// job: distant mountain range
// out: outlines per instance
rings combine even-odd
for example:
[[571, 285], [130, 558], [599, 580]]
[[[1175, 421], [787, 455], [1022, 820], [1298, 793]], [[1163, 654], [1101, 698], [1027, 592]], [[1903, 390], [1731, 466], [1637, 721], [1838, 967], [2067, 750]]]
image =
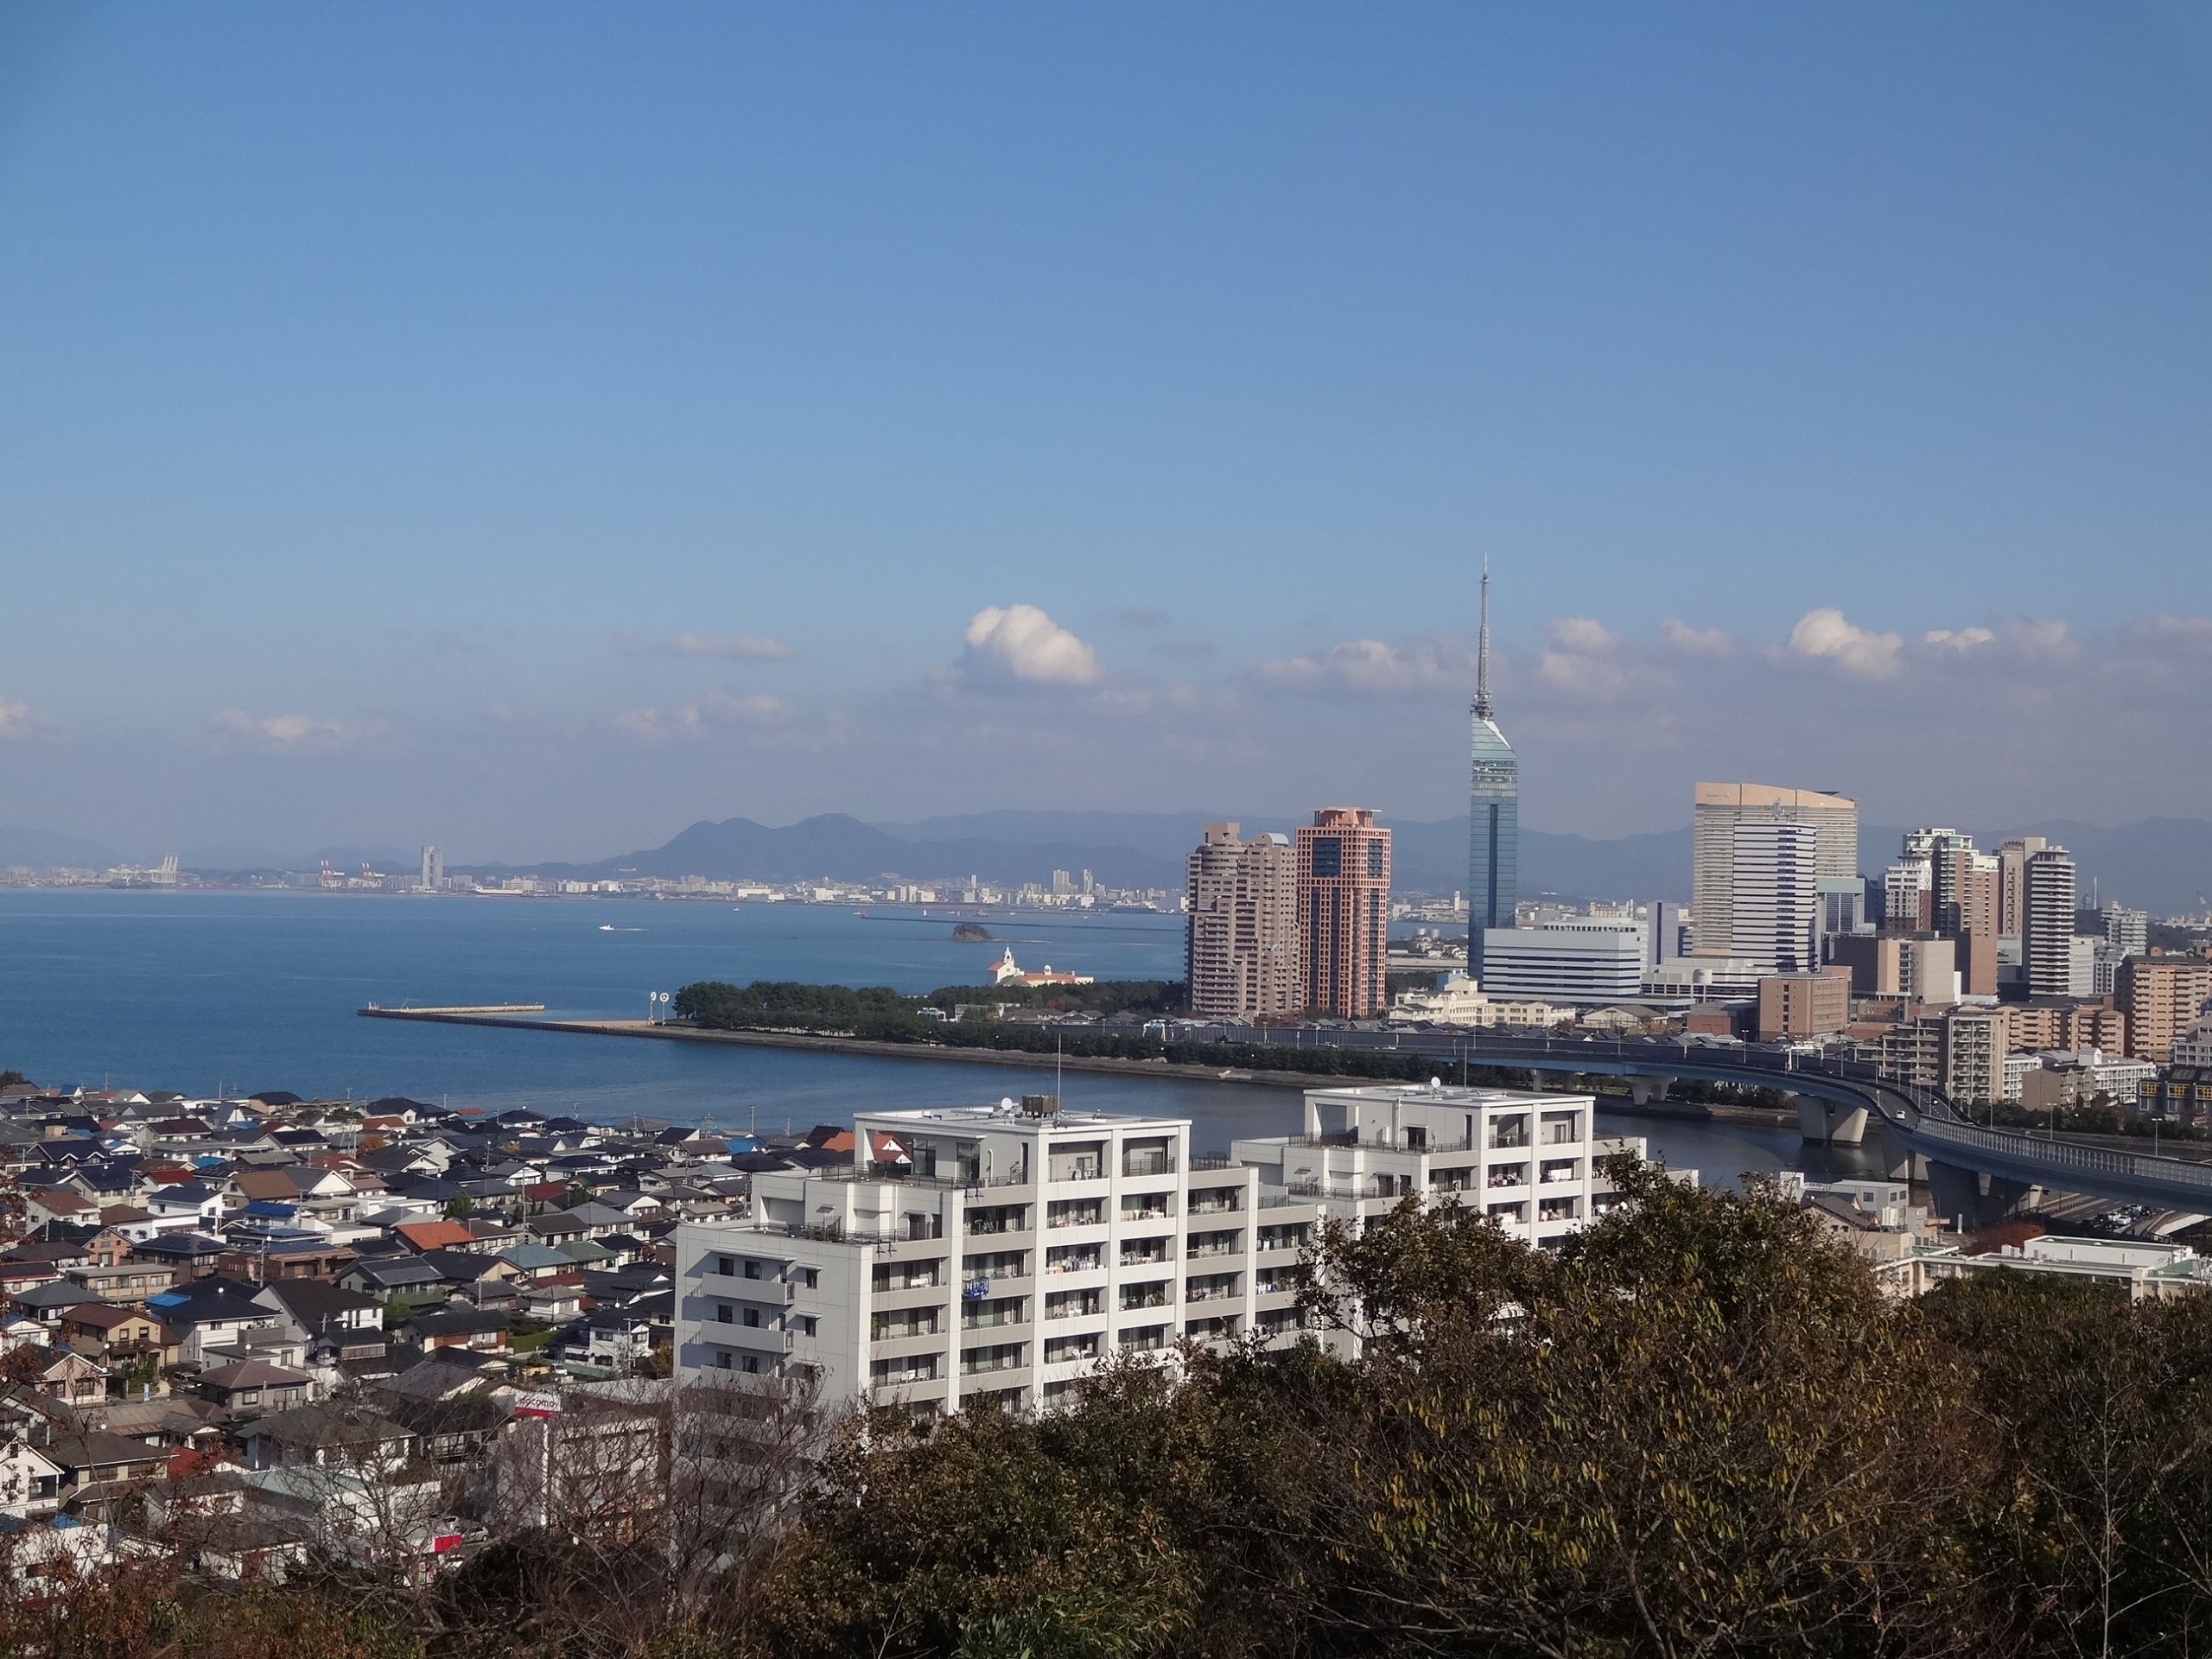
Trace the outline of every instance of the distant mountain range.
[[[589, 863], [486, 868], [481, 872], [606, 880], [625, 875], [757, 879], [767, 881], [931, 880], [974, 875], [991, 883], [1044, 882], [1054, 869], [1090, 870], [1101, 883], [1120, 887], [1179, 887], [1186, 855], [1204, 823], [1220, 817], [1239, 821], [1246, 834], [1291, 829], [1293, 820], [1268, 814], [1025, 812], [1008, 810], [874, 825], [842, 814], [824, 814], [776, 828], [743, 818], [694, 823], [664, 845]], [[1573, 898], [1625, 895], [1678, 899], [1688, 898], [1690, 832], [1685, 830], [1606, 840], [1527, 830], [1522, 838], [1522, 888]], [[1395, 884], [1402, 889], [1449, 893], [1465, 886], [1469, 822], [1463, 817], [1438, 822], [1393, 823]]]
[[21, 865], [38, 868], [54, 867], [106, 868], [118, 862], [117, 855], [108, 848], [82, 838], [21, 827], [0, 825], [0, 868]]
[[[1281, 815], [1230, 811], [1140, 812], [1002, 810], [873, 824], [843, 814], [823, 814], [781, 827], [741, 818], [695, 823], [663, 845], [588, 863], [473, 867], [478, 874], [530, 874], [601, 880], [627, 874], [720, 879], [877, 880], [890, 874], [920, 881], [973, 875], [996, 885], [1048, 880], [1052, 869], [1090, 870], [1103, 884], [1173, 888], [1182, 884], [1185, 855], [1207, 820], [1234, 819], [1249, 833], [1289, 830], [1296, 820]], [[2068, 819], [1995, 828], [1967, 825], [1986, 848], [2009, 833], [2040, 834], [2069, 847], [2078, 860], [2085, 907], [2093, 894], [2168, 914], [2200, 910], [2212, 885], [2212, 821], [2153, 817], [2113, 829]], [[1522, 895], [1688, 899], [1691, 830], [1683, 829], [1606, 839], [1523, 829], [1522, 839]], [[1447, 894], [1465, 886], [1469, 822], [1461, 817], [1434, 822], [1393, 821], [1395, 881], [1400, 889]], [[313, 869], [319, 857], [350, 872], [365, 858], [387, 873], [412, 869], [416, 854], [404, 849], [344, 847], [302, 856], [251, 848], [188, 849], [185, 867], [199, 870]], [[112, 866], [120, 855], [89, 840], [22, 828], [0, 827], [0, 864]], [[1890, 861], [1902, 831], [1891, 826], [1861, 826], [1861, 868], [1874, 874]]]
[[[1178, 887], [1184, 879], [1185, 857], [1205, 821], [1232, 818], [1248, 833], [1289, 830], [1295, 820], [1264, 813], [1210, 812], [1161, 813], [1006, 810], [877, 823], [829, 813], [776, 828], [743, 818], [695, 823], [664, 844], [588, 864], [502, 868], [496, 872], [608, 879], [622, 874], [772, 880], [935, 880], [972, 874], [991, 883], [1045, 881], [1053, 869], [1087, 870], [1109, 886]], [[2199, 893], [2212, 888], [2212, 821], [2150, 818], [2115, 829], [2063, 819], [1978, 833], [1979, 844], [1992, 848], [2005, 834], [2041, 834], [2073, 849], [2081, 870], [2083, 905], [2089, 903], [2093, 879], [2099, 895], [2168, 914], [2200, 908]], [[1687, 828], [1606, 839], [1524, 829], [1520, 847], [1523, 897], [1689, 899], [1692, 830]], [[1465, 886], [1469, 820], [1459, 817], [1435, 822], [1393, 822], [1395, 884], [1402, 889], [1448, 893]], [[1875, 873], [1889, 861], [1903, 832], [1897, 827], [1862, 825], [1861, 867]]]

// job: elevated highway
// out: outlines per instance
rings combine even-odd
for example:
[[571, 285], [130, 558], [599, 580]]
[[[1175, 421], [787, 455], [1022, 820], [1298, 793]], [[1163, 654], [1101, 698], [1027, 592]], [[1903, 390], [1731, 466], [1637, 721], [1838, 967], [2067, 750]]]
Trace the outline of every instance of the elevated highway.
[[[1939, 1092], [1885, 1080], [1869, 1065], [1811, 1058], [1776, 1047], [1661, 1038], [1575, 1039], [1411, 1029], [1300, 1033], [1345, 1046], [1383, 1048], [1433, 1057], [1442, 1065], [1470, 1065], [1630, 1079], [1632, 1098], [1645, 1100], [1677, 1078], [1777, 1090], [1796, 1098], [1805, 1138], [1875, 1147], [1895, 1178], [1924, 1178], [1938, 1213], [1970, 1223], [1995, 1219], [2035, 1187], [2075, 1192], [2164, 1210], [2212, 1216], [2212, 1166], [2180, 1159], [2078, 1144], [2021, 1132], [1983, 1128], [1966, 1121]], [[1287, 1033], [1276, 1028], [1225, 1027], [1233, 1040], [1281, 1042]]]

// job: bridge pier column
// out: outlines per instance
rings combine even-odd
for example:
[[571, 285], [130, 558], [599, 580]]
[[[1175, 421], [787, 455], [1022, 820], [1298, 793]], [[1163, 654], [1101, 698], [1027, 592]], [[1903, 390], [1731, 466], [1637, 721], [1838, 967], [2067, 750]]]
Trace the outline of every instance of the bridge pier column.
[[1867, 1129], [1868, 1112], [1866, 1108], [1824, 1100], [1802, 1094], [1796, 1096], [1802, 1138], [1809, 1142], [1857, 1146], [1862, 1144]]
[[1965, 1231], [2001, 1221], [2032, 1188], [2034, 1183], [1993, 1174], [1983, 1174], [1930, 1159], [1927, 1166], [1932, 1209], [1938, 1217]]
[[1633, 1103], [1640, 1107], [1664, 1100], [1675, 1079], [1669, 1077], [1658, 1077], [1631, 1076], [1628, 1080], [1630, 1097]]

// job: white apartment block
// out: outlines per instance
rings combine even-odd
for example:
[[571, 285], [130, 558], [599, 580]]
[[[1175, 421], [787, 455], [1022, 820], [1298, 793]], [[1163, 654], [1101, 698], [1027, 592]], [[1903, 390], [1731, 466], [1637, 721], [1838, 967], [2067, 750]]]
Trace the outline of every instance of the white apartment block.
[[1253, 1336], [1286, 1346], [1301, 1336], [1295, 1269], [1319, 1223], [1382, 1214], [1408, 1196], [1478, 1205], [1510, 1233], [1541, 1245], [1563, 1239], [1617, 1200], [1597, 1163], [1613, 1151], [1643, 1152], [1643, 1141], [1595, 1140], [1591, 1097], [1429, 1085], [1372, 1085], [1307, 1092], [1302, 1135], [1236, 1141], [1232, 1157], [1192, 1156], [1188, 1120], [1065, 1112], [1048, 1096], [982, 1108], [861, 1113], [855, 1119], [853, 1163], [825, 1171], [764, 1172], [754, 1177], [750, 1214], [740, 1221], [683, 1224], [677, 1236], [676, 1360], [681, 1379], [812, 1376], [830, 1408], [858, 1399], [932, 1415], [980, 1402], [1028, 1412], [1051, 1407], [1111, 1354], [1171, 1354], [1181, 1340], [1222, 1343]]

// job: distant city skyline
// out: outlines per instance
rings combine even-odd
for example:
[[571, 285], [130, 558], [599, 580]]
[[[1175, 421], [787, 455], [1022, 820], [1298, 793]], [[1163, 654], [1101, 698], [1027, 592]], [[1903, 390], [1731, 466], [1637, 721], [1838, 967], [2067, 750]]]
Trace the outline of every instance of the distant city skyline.
[[1412, 4], [1385, 14], [943, 11], [876, 18], [677, 4], [643, 18], [499, 5], [354, 12], [21, 4], [0, 10], [0, 338], [10, 391], [0, 410], [0, 821], [159, 850], [201, 842], [440, 844], [452, 859], [588, 859], [706, 817], [912, 819], [977, 807], [1268, 807], [1284, 822], [1332, 799], [1429, 822], [1462, 811], [1480, 556], [1497, 554], [1503, 614], [1491, 669], [1520, 757], [1523, 827], [1606, 836], [1675, 827], [1697, 777], [1784, 777], [1848, 794], [1887, 823], [2212, 816], [2212, 778], [2176, 758], [2212, 718], [2212, 434], [2201, 273], [2211, 261], [2212, 15], [2177, 7], [1763, 14], [1721, 5], [1579, 13]]

